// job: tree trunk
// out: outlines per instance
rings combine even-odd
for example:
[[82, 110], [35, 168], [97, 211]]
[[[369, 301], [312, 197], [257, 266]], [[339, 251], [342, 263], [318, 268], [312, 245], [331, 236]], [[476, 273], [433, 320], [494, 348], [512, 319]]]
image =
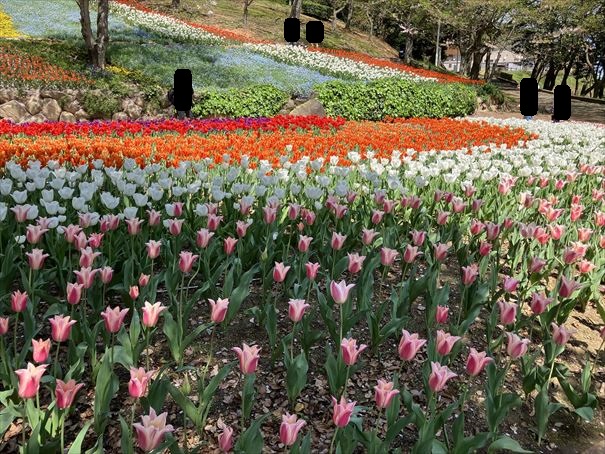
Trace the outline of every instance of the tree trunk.
[[109, 40], [108, 23], [108, 17], [109, 7], [108, 0], [98, 0], [97, 11], [97, 33], [96, 40], [93, 35], [91, 26], [89, 0], [77, 0], [80, 11], [80, 19], [82, 35], [89, 55], [89, 59], [94, 68], [99, 69], [104, 69], [106, 62], [106, 54]]
[[172, 0], [172, 2], [171, 6], [174, 8], [178, 8], [180, 5], [180, 0]]
[[410, 64], [413, 48], [414, 39], [409, 35], [406, 37], [405, 48], [404, 57], [404, 61], [406, 64]]
[[538, 80], [543, 70], [545, 64], [543, 59], [542, 58], [538, 58], [535, 63], [530, 77], [535, 79]]
[[487, 80], [491, 79], [496, 73], [497, 66], [501, 57], [502, 51], [502, 49], [499, 49], [495, 60], [491, 66], [491, 68], [488, 79], [485, 80]]
[[565, 85], [567, 84], [567, 80], [570, 74], [572, 68], [575, 62], [576, 54], [577, 56], [576, 52], [572, 52], [571, 57], [568, 62], [568, 65], [564, 67], [564, 74], [561, 83], [561, 85]]
[[485, 61], [484, 80], [488, 81], [490, 74], [490, 64], [491, 54], [491, 50], [488, 50], [486, 54]]
[[553, 59], [551, 59], [549, 65], [545, 78], [543, 88], [546, 90], [552, 90], [554, 87], [556, 83], [556, 76], [558, 71], [556, 70], [555, 63]]
[[478, 80], [481, 67], [481, 62], [485, 53], [484, 51], [476, 51], [472, 53], [472, 59], [473, 57], [472, 63], [469, 74], [470, 79], [474, 80]]
[[244, 26], [247, 26], [248, 22], [249, 11], [249, 7], [252, 2], [253, 1], [245, 0], [244, 1], [243, 18]]
[[370, 28], [369, 33], [369, 38], [371, 39], [374, 35], [374, 21], [371, 14], [369, 10], [366, 10], [366, 17], [367, 17]]
[[337, 15], [342, 11], [343, 11], [346, 6], [346, 4], [339, 8], [337, 8], [337, 5], [336, 0], [333, 0], [332, 7], [332, 18], [331, 23], [332, 31], [335, 31], [336, 29]]
[[353, 0], [349, 0], [347, 6], [347, 14], [345, 24], [345, 29], [348, 30], [351, 28], [351, 24], [353, 15]]
[[289, 17], [293, 18], [297, 18], [300, 19], [300, 17], [302, 6], [302, 1], [304, 0], [293, 0], [290, 15]]

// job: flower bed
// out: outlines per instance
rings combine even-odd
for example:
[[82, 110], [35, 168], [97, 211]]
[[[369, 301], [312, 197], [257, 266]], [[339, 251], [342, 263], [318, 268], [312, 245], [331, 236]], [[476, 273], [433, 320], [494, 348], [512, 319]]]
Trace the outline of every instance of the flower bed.
[[4, 12], [0, 4], [0, 38], [13, 38], [22, 37], [23, 35], [16, 30], [12, 21], [11, 17]]
[[[165, 449], [258, 453], [288, 447], [303, 453], [330, 451], [426, 452], [426, 447], [465, 453], [475, 449], [537, 450], [563, 430], [551, 431], [552, 420], [563, 413], [574, 420], [573, 430], [600, 413], [594, 383], [596, 342], [605, 338], [603, 321], [576, 323], [575, 308], [602, 308], [601, 284], [605, 270], [605, 129], [585, 125], [505, 121], [488, 127], [499, 133], [495, 125], [524, 126], [541, 135], [521, 147], [476, 146], [467, 153], [447, 150], [399, 153], [383, 159], [379, 154], [350, 152], [347, 167], [335, 159], [282, 161], [279, 169], [263, 162], [253, 171], [246, 159], [217, 166], [212, 159], [183, 161], [173, 169], [156, 163], [140, 168], [134, 159], [77, 167], [31, 162], [27, 168], [6, 162], [0, 180], [0, 292], [0, 365], [2, 432], [28, 452], [42, 446], [57, 452], [99, 450], [133, 453], [135, 443], [143, 452]], [[392, 120], [381, 131], [386, 140], [405, 124], [410, 131], [430, 127], [430, 122]], [[575, 349], [582, 351], [580, 367], [567, 367]], [[462, 125], [478, 134], [486, 125], [464, 121]], [[525, 423], [531, 427], [521, 445], [516, 437]], [[560, 384], [565, 400], [551, 390], [552, 380]], [[443, 121], [443, 131], [453, 128], [455, 120]], [[362, 123], [357, 132], [367, 134], [371, 126]], [[194, 137], [166, 133], [165, 139]]]
[[234, 160], [238, 161], [243, 153], [248, 155], [255, 165], [259, 160], [266, 160], [277, 167], [282, 165], [281, 160], [285, 150], [289, 150], [289, 158], [294, 162], [307, 155], [311, 159], [339, 159], [342, 165], [349, 165], [348, 151], [355, 150], [363, 157], [368, 149], [373, 150], [379, 158], [391, 159], [393, 150], [400, 150], [404, 157], [408, 152], [427, 151], [433, 149], [466, 151], [480, 147], [512, 147], [531, 138], [522, 128], [513, 129], [486, 124], [475, 124], [460, 120], [439, 120], [418, 119], [414, 120], [388, 123], [360, 122], [346, 122], [336, 130], [325, 128], [318, 131], [313, 128], [280, 130], [265, 130], [237, 131], [233, 134], [195, 134], [179, 135], [169, 134], [105, 135], [101, 137], [71, 134], [55, 136], [23, 137], [9, 137], [0, 142], [0, 165], [10, 159], [16, 159], [24, 163], [31, 159], [39, 159], [43, 164], [53, 159], [78, 165], [100, 159], [119, 166], [126, 157], [135, 158], [141, 166], [151, 159], [155, 162], [165, 161], [168, 165], [178, 165], [178, 161], [210, 158], [215, 162], [221, 162], [225, 153], [231, 154]]

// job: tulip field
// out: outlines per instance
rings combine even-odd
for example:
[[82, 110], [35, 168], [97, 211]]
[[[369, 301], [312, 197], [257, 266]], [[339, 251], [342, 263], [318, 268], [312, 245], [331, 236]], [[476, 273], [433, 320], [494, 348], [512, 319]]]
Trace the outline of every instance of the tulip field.
[[389, 453], [550, 452], [578, 431], [588, 435], [602, 419], [603, 343], [605, 336], [605, 128], [599, 125], [494, 119], [392, 120], [376, 123], [309, 117], [277, 117], [261, 119], [23, 124], [0, 123], [0, 431], [1, 452], [86, 452]]

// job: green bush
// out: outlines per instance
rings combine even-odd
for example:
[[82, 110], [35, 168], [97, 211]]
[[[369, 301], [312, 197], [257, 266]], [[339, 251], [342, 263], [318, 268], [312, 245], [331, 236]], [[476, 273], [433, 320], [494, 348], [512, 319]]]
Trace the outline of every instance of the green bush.
[[317, 85], [315, 90], [319, 99], [329, 116], [339, 116], [352, 120], [380, 120], [386, 117], [424, 117], [437, 118], [463, 116], [473, 113], [476, 107], [476, 92], [474, 88], [463, 84], [446, 84], [429, 81], [425, 82], [415, 82], [397, 78], [386, 78], [368, 82], [352, 82], [332, 81]]
[[323, 20], [331, 20], [332, 14], [331, 8], [325, 5], [318, 3], [306, 1], [302, 5], [302, 10], [303, 14]]
[[223, 91], [204, 91], [199, 94], [199, 99], [196, 92], [196, 97], [195, 104], [192, 110], [192, 114], [197, 117], [219, 116], [222, 117], [264, 117], [276, 115], [289, 97], [286, 93], [270, 85], [255, 85], [242, 89], [231, 89]]
[[120, 107], [120, 103], [112, 94], [105, 92], [98, 94], [94, 92], [86, 92], [83, 97], [82, 101], [82, 105], [85, 111], [89, 114], [91, 119], [110, 119], [114, 113], [118, 112]]
[[504, 94], [501, 89], [497, 86], [491, 83], [487, 83], [477, 87], [477, 95], [481, 98], [483, 102], [491, 104], [501, 105], [505, 102]]

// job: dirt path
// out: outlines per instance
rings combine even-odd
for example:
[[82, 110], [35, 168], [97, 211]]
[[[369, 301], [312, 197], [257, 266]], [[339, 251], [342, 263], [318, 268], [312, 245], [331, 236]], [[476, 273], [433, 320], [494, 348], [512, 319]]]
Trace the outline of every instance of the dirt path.
[[[570, 120], [605, 124], [605, 104], [598, 104], [585, 102], [572, 99], [572, 114]], [[519, 110], [509, 112], [497, 111], [498, 112], [482, 111], [476, 111], [471, 117], [492, 117], [505, 119], [508, 118], [523, 118]], [[553, 95], [545, 92], [539, 92], [539, 112], [543, 112], [551, 108], [553, 100]], [[504, 93], [514, 99], [516, 104], [519, 104], [520, 94], [518, 90], [503, 90]], [[551, 120], [551, 114], [541, 113], [533, 117], [540, 120]]]

